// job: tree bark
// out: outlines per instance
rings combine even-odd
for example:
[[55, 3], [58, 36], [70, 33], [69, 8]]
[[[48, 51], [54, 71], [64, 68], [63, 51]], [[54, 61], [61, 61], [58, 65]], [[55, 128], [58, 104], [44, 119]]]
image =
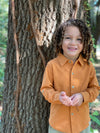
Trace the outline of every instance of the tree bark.
[[[94, 43], [96, 46], [100, 44], [100, 10], [99, 12], [100, 5], [100, 0], [98, 0], [98, 1], [95, 5], [95, 0], [91, 0], [93, 1], [89, 0], [89, 2], [92, 8], [93, 7], [92, 11], [91, 9], [90, 11], [91, 25], [92, 29], [91, 27], [92, 33], [95, 39]], [[93, 48], [93, 53], [92, 57], [96, 60], [97, 60], [96, 49], [96, 47]]]
[[[19, 96], [18, 103], [19, 119], [21, 127], [21, 133], [47, 133], [48, 131], [48, 127], [49, 107], [49, 103], [45, 101], [41, 93], [40, 92], [40, 88], [42, 80], [44, 69], [40, 54], [39, 53], [32, 29], [31, 22], [31, 18], [29, 10], [29, 4], [27, 0], [19, 0], [15, 1], [15, 8], [16, 26], [17, 24], [16, 31], [17, 37], [20, 54], [20, 64], [21, 88]], [[61, 23], [69, 18], [72, 14], [73, 9], [73, 5], [71, 0], [31, 0], [33, 9], [33, 19], [35, 30], [39, 35], [40, 41], [40, 47], [47, 63], [49, 60], [55, 57], [55, 54], [52, 39], [53, 34], [57, 26]], [[3, 126], [2, 129], [2, 133], [18, 133], [17, 122], [16, 124], [15, 113], [15, 100], [17, 81], [16, 55], [16, 51], [14, 42], [13, 31], [13, 26], [11, 8], [11, 2], [9, 2], [9, 12], [8, 35], [8, 40], [7, 51], [6, 64], [4, 85], [5, 85], [3, 100], [3, 109], [2, 122]], [[83, 13], [83, 7], [79, 10]], [[82, 18], [82, 14], [80, 13], [79, 17]]]

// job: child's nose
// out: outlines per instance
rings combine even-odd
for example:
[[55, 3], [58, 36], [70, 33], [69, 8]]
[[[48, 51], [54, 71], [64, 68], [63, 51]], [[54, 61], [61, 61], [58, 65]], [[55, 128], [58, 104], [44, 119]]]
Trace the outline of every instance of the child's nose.
[[76, 45], [76, 41], [75, 40], [71, 40], [71, 45]]

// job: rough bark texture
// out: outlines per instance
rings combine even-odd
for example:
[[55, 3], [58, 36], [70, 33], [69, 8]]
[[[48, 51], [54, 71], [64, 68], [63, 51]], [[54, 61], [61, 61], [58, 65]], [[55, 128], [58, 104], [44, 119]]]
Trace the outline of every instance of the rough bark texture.
[[[14, 2], [16, 6], [15, 8], [16, 12], [17, 36], [19, 46], [20, 54], [20, 68], [21, 84], [21, 88], [19, 98], [19, 108], [18, 106], [19, 114], [19, 118], [21, 126], [21, 132], [24, 133], [47, 133], [48, 127], [49, 105], [44, 99], [40, 92], [40, 88], [42, 80], [43, 72], [44, 70], [42, 61], [40, 57], [34, 37], [31, 25], [30, 19], [30, 15], [28, 1], [26, 0], [18, 0]], [[52, 36], [54, 32], [56, 27], [62, 22], [70, 17], [72, 13], [72, 2], [69, 0], [31, 0], [33, 9], [34, 21], [33, 19], [35, 29], [37, 29], [37, 31], [42, 39], [40, 46], [43, 53], [46, 59], [46, 62], [52, 58], [55, 57], [54, 50], [52, 43]], [[3, 123], [2, 133], [18, 133], [18, 131], [15, 116], [15, 107], [14, 109], [15, 101], [15, 97], [17, 80], [16, 63], [16, 55], [15, 46], [13, 38], [12, 13], [11, 15], [11, 4], [10, 2], [9, 13], [8, 34], [7, 56], [6, 60], [5, 81], [4, 80], [5, 86], [3, 104], [3, 108], [2, 125]]]
[[[95, 39], [95, 45], [100, 45], [100, 9], [99, 11], [100, 7], [100, 0], [98, 0], [97, 4], [95, 4], [95, 0], [91, 0], [93, 1], [89, 0], [89, 3], [91, 7], [93, 7], [92, 11], [91, 9], [90, 11], [91, 25], [91, 27], [92, 33]], [[96, 48], [94, 48], [93, 51], [93, 58], [96, 59], [97, 59], [96, 54]]]

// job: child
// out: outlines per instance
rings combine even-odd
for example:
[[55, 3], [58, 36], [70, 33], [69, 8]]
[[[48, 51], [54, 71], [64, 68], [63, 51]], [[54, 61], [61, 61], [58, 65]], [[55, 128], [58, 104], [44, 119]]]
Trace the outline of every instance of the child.
[[89, 114], [89, 102], [93, 102], [98, 95], [99, 93], [99, 88], [100, 90], [96, 76], [95, 70], [91, 62], [89, 61], [92, 48], [92, 41], [89, 29], [87, 27], [83, 21], [76, 19], [69, 19], [64, 23], [60, 25], [56, 32], [55, 37], [55, 43], [57, 55], [57, 57], [48, 62], [47, 66], [46, 66], [43, 78], [42, 86], [41, 87], [41, 91], [46, 100], [51, 103], [50, 111], [49, 124], [49, 133], [89, 133], [89, 125], [90, 121]]

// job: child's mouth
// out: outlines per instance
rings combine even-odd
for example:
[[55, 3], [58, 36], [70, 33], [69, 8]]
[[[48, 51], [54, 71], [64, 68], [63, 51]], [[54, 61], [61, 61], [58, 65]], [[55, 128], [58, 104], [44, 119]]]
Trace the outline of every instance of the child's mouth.
[[67, 48], [71, 51], [76, 51], [77, 49], [78, 48], [71, 47]]

